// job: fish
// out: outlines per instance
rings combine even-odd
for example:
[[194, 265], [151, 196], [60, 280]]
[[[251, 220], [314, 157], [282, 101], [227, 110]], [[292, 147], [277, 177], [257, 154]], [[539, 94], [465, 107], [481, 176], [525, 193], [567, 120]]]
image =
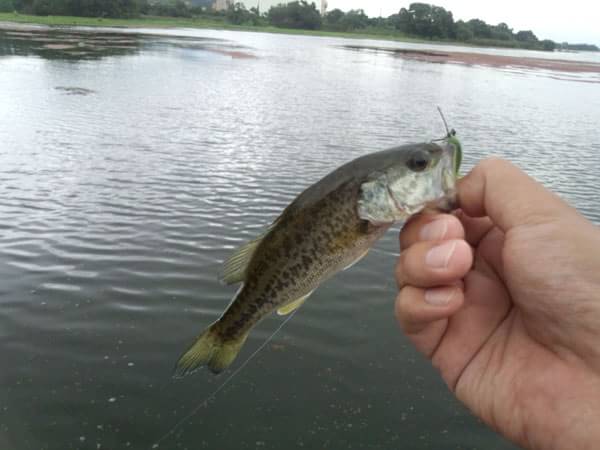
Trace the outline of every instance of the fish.
[[179, 379], [204, 366], [217, 375], [232, 364], [254, 326], [262, 319], [275, 311], [280, 315], [287, 315], [298, 309], [323, 282], [361, 260], [373, 245], [394, 223], [405, 222], [413, 215], [426, 210], [450, 211], [456, 208], [456, 182], [462, 158], [462, 147], [453, 130], [443, 139], [424, 143], [404, 145], [362, 156], [338, 168], [305, 190], [292, 201], [262, 235], [242, 246], [224, 264], [220, 279], [226, 284], [243, 283], [222, 316], [203, 331], [177, 362], [173, 376]]

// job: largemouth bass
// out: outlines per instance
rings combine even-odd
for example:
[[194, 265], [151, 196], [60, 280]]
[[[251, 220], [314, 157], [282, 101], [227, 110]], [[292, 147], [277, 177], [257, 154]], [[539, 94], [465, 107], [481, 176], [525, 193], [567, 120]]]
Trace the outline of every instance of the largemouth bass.
[[219, 373], [231, 364], [240, 350], [253, 326], [266, 316], [276, 310], [281, 315], [286, 315], [300, 307], [317, 287], [335, 274], [359, 261], [394, 222], [404, 222], [412, 215], [427, 209], [435, 209], [449, 211], [455, 207], [455, 185], [462, 154], [460, 142], [451, 134], [443, 141], [402, 146], [360, 157], [342, 166], [305, 190], [288, 206], [263, 235], [241, 247], [225, 264], [221, 278], [226, 284], [243, 283], [233, 300], [221, 317], [204, 331], [178, 361], [174, 376], [181, 377], [206, 364], [213, 373]]

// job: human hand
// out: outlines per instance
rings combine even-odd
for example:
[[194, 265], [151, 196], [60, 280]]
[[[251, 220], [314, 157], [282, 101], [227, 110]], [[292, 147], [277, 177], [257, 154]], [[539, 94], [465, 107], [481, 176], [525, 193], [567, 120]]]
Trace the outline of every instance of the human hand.
[[409, 222], [400, 233], [402, 251], [396, 271], [400, 292], [396, 300], [396, 314], [401, 327], [416, 347], [430, 359], [452, 391], [478, 417], [512, 441], [528, 449], [545, 450], [598, 449], [600, 442], [600, 230], [562, 200], [508, 162], [491, 158], [481, 163], [459, 182], [459, 200], [462, 210], [458, 215], [422, 215]]

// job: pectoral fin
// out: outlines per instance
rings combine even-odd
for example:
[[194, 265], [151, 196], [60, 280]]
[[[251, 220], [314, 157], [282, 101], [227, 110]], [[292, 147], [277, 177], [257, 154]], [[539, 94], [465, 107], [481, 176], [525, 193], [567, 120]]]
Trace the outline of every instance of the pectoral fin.
[[314, 291], [314, 290], [296, 300], [290, 302], [278, 309], [277, 312], [278, 315], [283, 316], [287, 315], [291, 313], [300, 307]]

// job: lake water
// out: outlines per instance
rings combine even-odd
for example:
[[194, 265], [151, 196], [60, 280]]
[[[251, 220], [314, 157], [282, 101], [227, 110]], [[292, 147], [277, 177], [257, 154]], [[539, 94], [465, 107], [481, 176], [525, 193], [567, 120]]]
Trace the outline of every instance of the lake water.
[[[259, 233], [298, 192], [339, 165], [364, 153], [400, 144], [441, 137], [445, 133], [435, 106], [440, 105], [464, 144], [466, 170], [488, 154], [509, 158], [574, 204], [590, 219], [600, 224], [600, 86], [595, 79], [554, 73], [408, 61], [385, 54], [349, 51], [341, 47], [355, 40], [203, 30], [151, 31], [159, 36], [93, 34], [28, 35], [0, 32], [0, 220], [0, 449], [148, 449], [208, 397], [224, 379], [202, 371], [180, 381], [170, 379], [175, 360], [196, 335], [223, 311], [236, 289], [218, 284], [219, 264], [241, 243]], [[399, 332], [392, 313], [396, 291], [393, 270], [398, 251], [397, 232], [388, 232], [364, 261], [325, 284], [234, 380], [161, 442], [160, 449], [463, 449], [502, 450], [515, 448], [479, 423], [448, 392], [436, 373]], [[238, 367], [282, 322], [273, 316], [256, 327], [234, 367]]]

